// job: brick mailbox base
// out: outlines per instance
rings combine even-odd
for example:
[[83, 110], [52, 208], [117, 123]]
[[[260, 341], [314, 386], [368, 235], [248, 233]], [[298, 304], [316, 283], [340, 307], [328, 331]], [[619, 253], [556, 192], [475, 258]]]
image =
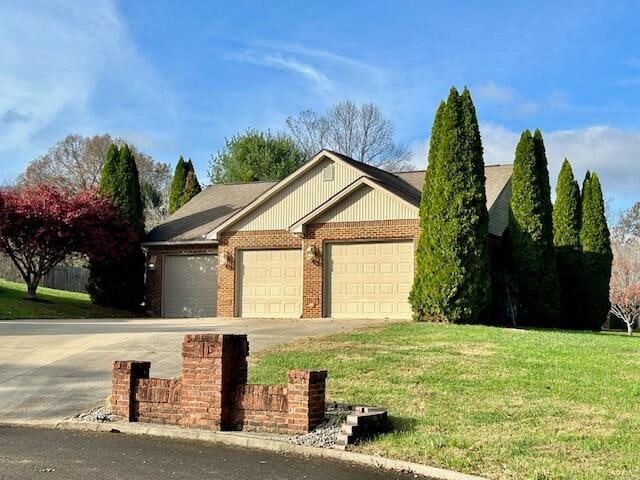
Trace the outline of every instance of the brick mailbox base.
[[309, 432], [323, 421], [325, 406], [325, 385], [327, 372], [323, 370], [289, 370], [287, 386], [247, 385], [247, 360], [249, 346], [246, 335], [212, 334], [191, 334], [184, 337], [182, 348], [182, 377], [177, 379], [149, 378], [150, 362], [140, 361], [114, 361], [112, 373], [112, 408], [114, 419], [123, 421], [174, 424], [186, 427], [219, 430], [240, 430], [261, 432], [298, 434]]

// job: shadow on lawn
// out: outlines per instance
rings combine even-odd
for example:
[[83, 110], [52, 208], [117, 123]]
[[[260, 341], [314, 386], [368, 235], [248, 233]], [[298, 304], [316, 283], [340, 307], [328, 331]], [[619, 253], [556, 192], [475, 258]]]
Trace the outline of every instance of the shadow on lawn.
[[394, 416], [390, 416], [389, 419], [391, 424], [391, 428], [385, 433], [411, 433], [415, 431], [417, 427], [417, 419], [410, 417]]

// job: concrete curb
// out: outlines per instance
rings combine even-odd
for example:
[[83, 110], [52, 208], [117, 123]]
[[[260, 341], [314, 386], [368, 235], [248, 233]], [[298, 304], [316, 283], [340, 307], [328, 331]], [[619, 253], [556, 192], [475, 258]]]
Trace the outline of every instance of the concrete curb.
[[378, 468], [412, 473], [425, 476], [435, 480], [487, 480], [481, 477], [430, 466], [372, 455], [339, 450], [310, 447], [292, 444], [282, 440], [281, 436], [262, 434], [255, 434], [244, 432], [221, 432], [192, 429], [161, 425], [136, 423], [100, 423], [73, 421], [66, 420], [55, 424], [56, 429], [98, 432], [114, 432], [138, 435], [145, 435], [178, 439], [203, 441], [233, 446], [265, 450], [275, 452], [293, 453], [308, 456], [333, 459]]

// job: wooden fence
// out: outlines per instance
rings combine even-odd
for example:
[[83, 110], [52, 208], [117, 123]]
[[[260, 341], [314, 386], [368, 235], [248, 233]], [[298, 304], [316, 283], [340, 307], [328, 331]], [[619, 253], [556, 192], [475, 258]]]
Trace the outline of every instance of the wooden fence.
[[85, 268], [69, 266], [55, 267], [43, 278], [41, 285], [50, 288], [69, 291], [86, 293], [86, 286], [89, 276], [89, 270]]
[[[89, 270], [86, 268], [67, 265], [54, 267], [42, 280], [39, 286], [76, 292], [86, 293], [86, 285], [89, 275]], [[9, 258], [0, 255], [0, 278], [11, 281], [20, 283], [24, 282], [20, 274]]]

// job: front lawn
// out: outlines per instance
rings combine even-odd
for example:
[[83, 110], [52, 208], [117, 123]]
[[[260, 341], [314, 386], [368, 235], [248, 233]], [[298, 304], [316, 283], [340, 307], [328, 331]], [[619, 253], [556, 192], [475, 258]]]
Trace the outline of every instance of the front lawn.
[[117, 318], [132, 317], [136, 315], [127, 311], [118, 310], [97, 306], [92, 304], [87, 294], [45, 288], [39, 287], [37, 293], [37, 301], [25, 299], [26, 285], [0, 279], [0, 319], [71, 318]]
[[640, 338], [604, 333], [522, 330], [486, 327], [411, 323], [390, 325], [293, 343], [251, 356], [250, 381], [260, 383], [281, 383], [290, 368], [328, 368], [327, 396], [330, 400], [385, 406], [393, 417], [395, 431], [358, 447], [357, 450], [478, 474], [494, 479], [619, 479], [640, 478]]

